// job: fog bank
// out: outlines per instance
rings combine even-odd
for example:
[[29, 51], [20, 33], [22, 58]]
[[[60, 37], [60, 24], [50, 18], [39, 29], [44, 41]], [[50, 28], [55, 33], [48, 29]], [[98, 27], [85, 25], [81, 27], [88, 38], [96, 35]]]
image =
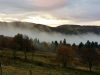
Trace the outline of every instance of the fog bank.
[[79, 44], [81, 42], [86, 43], [87, 40], [94, 41], [98, 42], [100, 45], [100, 35], [98, 35], [91, 33], [79, 35], [66, 35], [59, 33], [53, 32], [51, 33], [41, 32], [37, 30], [33, 29], [34, 30], [25, 29], [10, 27], [6, 27], [8, 28], [0, 28], [0, 35], [10, 36], [14, 36], [19, 33], [27, 35], [31, 38], [33, 39], [37, 38], [38, 39], [42, 42], [44, 41], [48, 42], [52, 43], [51, 42], [56, 40], [56, 41], [60, 42], [61, 39], [63, 42], [63, 39], [66, 39], [66, 42], [72, 44], [74, 43]]

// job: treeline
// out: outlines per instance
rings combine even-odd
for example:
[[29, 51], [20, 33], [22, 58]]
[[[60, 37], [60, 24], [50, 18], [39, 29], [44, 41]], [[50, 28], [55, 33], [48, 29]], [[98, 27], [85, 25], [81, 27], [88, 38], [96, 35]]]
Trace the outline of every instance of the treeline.
[[65, 67], [70, 63], [71, 63], [76, 59], [74, 58], [78, 58], [81, 64], [82, 63], [86, 65], [87, 64], [91, 72], [92, 67], [95, 65], [95, 66], [100, 65], [99, 62], [100, 64], [100, 44], [97, 43], [99, 42], [93, 42], [95, 41], [90, 42], [89, 39], [84, 45], [82, 42], [78, 45], [74, 44], [76, 43], [72, 44], [72, 45], [66, 42], [66, 40], [65, 38], [62, 42], [61, 40], [58, 44], [58, 41], [52, 41], [52, 43], [41, 42], [40, 43], [38, 39], [35, 39], [33, 43], [34, 43], [34, 46], [36, 49], [37, 50], [51, 52], [49, 51], [57, 53], [56, 54], [56, 56], [51, 58], [50, 59], [51, 63], [54, 63], [52, 62], [59, 64], [57, 65], [61, 65], [61, 63], [63, 67]]
[[33, 55], [35, 51], [35, 50], [40, 51], [51, 52], [56, 53], [56, 56], [51, 58], [50, 59], [50, 60], [52, 63], [55, 62], [59, 65], [63, 65], [61, 66], [65, 67], [69, 64], [67, 63], [72, 63], [75, 58], [79, 58], [77, 59], [81, 60], [81, 62], [88, 65], [91, 72], [91, 70], [93, 65], [100, 65], [99, 62], [100, 64], [100, 44], [99, 46], [98, 42], [93, 42], [95, 41], [90, 42], [89, 39], [84, 45], [82, 42], [78, 45], [75, 44], [75, 43], [71, 45], [71, 44], [66, 43], [66, 39], [63, 39], [65, 40], [59, 42], [59, 44], [57, 41], [53, 41], [50, 43], [44, 42], [40, 42], [38, 38], [37, 40], [37, 38], [33, 40], [33, 39], [30, 38], [26, 35], [18, 34], [13, 37], [10, 37], [2, 35], [0, 35], [0, 49], [3, 50], [3, 48], [10, 48], [12, 50], [13, 56], [15, 59], [16, 57], [16, 52], [19, 50], [24, 52], [25, 58], [26, 60], [27, 58], [27, 52], [31, 52], [32, 53], [32, 57], [33, 59]]

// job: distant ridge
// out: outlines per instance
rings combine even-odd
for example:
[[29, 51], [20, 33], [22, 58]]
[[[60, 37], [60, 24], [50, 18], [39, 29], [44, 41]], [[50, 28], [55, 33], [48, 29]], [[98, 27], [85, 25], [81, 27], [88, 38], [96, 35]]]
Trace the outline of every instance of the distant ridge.
[[14, 22], [0, 22], [0, 29], [5, 28], [6, 29], [10, 27], [15, 28], [24, 29], [29, 30], [27, 29], [33, 30], [37, 30], [41, 32], [49, 32], [50, 33], [55, 32], [62, 33], [67, 35], [68, 34], [76, 34], [74, 35], [83, 34], [90, 33], [94, 33], [99, 35], [100, 33], [100, 26], [95, 26], [83, 25], [85, 26], [79, 25], [74, 25], [68, 24], [60, 25], [56, 27], [51, 27], [46, 25], [33, 23], [27, 22], [21, 22], [18, 21]]

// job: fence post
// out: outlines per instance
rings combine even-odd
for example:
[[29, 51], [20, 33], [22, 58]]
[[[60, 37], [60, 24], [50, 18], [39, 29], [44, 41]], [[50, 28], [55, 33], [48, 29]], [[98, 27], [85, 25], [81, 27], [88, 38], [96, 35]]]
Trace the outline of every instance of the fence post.
[[32, 75], [32, 71], [30, 69], [30, 75]]
[[2, 70], [1, 61], [0, 64], [0, 75], [2, 75]]

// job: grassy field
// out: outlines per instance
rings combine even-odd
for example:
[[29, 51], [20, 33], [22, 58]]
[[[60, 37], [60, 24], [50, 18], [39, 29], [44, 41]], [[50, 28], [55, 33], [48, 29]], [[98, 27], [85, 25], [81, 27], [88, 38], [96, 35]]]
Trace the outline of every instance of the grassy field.
[[29, 59], [25, 60], [24, 57], [24, 53], [20, 51], [18, 52], [17, 53], [17, 58], [15, 59], [13, 58], [12, 51], [8, 49], [2, 49], [4, 50], [0, 50], [0, 60], [2, 64], [2, 67], [3, 75], [30, 75], [30, 70], [32, 71], [32, 75], [100, 75], [100, 67], [98, 66], [99, 67], [94, 67], [92, 72], [90, 72], [88, 68], [83, 66], [75, 65], [69, 66], [71, 67], [64, 68], [60, 66], [58, 66], [55, 64], [50, 62], [48, 58], [48, 57], [53, 56], [56, 54], [52, 54], [43, 52], [35, 52], [33, 59], [33, 62], [32, 59], [31, 55], [33, 55], [29, 52], [27, 55], [27, 58]]

